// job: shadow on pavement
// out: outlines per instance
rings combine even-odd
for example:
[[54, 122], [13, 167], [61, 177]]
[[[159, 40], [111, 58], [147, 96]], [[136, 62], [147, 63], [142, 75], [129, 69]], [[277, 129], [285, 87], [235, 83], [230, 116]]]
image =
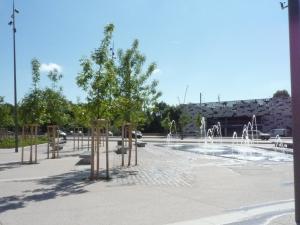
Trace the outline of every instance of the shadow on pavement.
[[12, 169], [17, 168], [21, 166], [21, 163], [19, 162], [12, 162], [8, 163], [0, 164], [0, 172], [8, 169]]
[[[57, 197], [61, 197], [78, 194], [86, 193], [88, 191], [84, 188], [88, 185], [92, 183], [85, 179], [88, 177], [89, 171], [82, 171], [81, 172], [75, 171], [52, 176], [42, 179], [34, 181], [39, 185], [43, 185], [44, 187], [31, 190], [27, 190], [22, 193], [24, 194], [18, 195], [14, 195], [2, 197], [0, 199], [0, 214], [6, 211], [11, 210], [15, 210], [20, 208], [24, 208], [30, 202], [38, 202], [53, 199]], [[20, 182], [29, 182], [27, 181], [17, 181]]]

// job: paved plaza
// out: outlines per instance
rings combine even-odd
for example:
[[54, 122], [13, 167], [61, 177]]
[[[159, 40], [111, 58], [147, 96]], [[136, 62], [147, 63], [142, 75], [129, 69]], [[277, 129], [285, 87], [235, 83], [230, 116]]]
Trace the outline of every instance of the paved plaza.
[[[146, 147], [138, 149], [138, 165], [121, 168], [121, 155], [115, 154], [116, 145], [115, 141], [110, 142], [110, 180], [101, 179], [94, 181], [88, 180], [90, 166], [80, 163], [79, 155], [87, 150], [87, 141], [83, 142], [83, 148], [73, 150], [73, 141], [68, 140], [60, 154], [60, 159], [46, 159], [46, 145], [39, 145], [38, 150], [38, 164], [30, 164], [20, 165], [21, 153], [14, 153], [12, 149], [0, 149], [0, 225], [28, 224], [35, 225], [63, 225], [68, 224], [77, 225], [88, 224], [109, 225], [194, 225], [198, 224], [209, 225], [225, 224], [229, 225], [257, 225], [261, 224], [280, 225], [295, 224], [293, 219], [294, 203], [292, 161], [280, 162], [266, 162], [241, 160], [176, 150], [168, 147], [164, 147], [153, 138], [147, 143]], [[104, 175], [105, 161], [104, 148], [100, 155], [100, 166]], [[28, 157], [28, 150], [24, 158]]]

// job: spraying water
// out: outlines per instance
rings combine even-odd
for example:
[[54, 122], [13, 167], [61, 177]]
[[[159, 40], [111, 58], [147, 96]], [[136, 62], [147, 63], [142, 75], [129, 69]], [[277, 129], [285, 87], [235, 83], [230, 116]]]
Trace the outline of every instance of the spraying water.
[[[244, 125], [242, 133], [242, 139], [241, 144], [245, 144], [254, 143], [257, 138], [258, 133], [257, 126], [256, 116], [254, 115], [253, 114], [251, 122], [249, 121], [247, 125]], [[251, 140], [249, 137], [249, 129], [251, 133]], [[255, 139], [254, 136], [254, 130], [255, 132]], [[254, 129], [255, 127], [255, 131]]]
[[206, 131], [206, 124], [205, 117], [202, 117], [201, 120], [200, 133], [200, 137], [204, 137], [204, 142], [206, 145], [207, 141], [206, 136], [207, 138]]
[[206, 136], [208, 137], [211, 143], [213, 143], [215, 137], [217, 137], [221, 139], [221, 144], [222, 142], [222, 135], [221, 124], [219, 121], [217, 124], [212, 126], [212, 128], [208, 129], [207, 132]]
[[[169, 145], [173, 143], [177, 136], [177, 131], [176, 124], [175, 120], [172, 120], [169, 126], [169, 132], [167, 136], [167, 144]], [[172, 130], [173, 126], [174, 128], [175, 133], [174, 132], [173, 134], [172, 132], [173, 128]], [[175, 134], [175, 136], [174, 138], [174, 134]]]
[[232, 140], [232, 144], [236, 144], [237, 142], [236, 143], [238, 136], [236, 131], [233, 132]]

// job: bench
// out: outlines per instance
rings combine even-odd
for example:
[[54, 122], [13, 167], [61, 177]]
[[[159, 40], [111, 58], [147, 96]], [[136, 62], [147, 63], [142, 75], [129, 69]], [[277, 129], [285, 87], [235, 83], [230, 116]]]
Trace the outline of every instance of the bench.
[[146, 147], [144, 146], [148, 143], [142, 142], [137, 142], [137, 146], [140, 147]]

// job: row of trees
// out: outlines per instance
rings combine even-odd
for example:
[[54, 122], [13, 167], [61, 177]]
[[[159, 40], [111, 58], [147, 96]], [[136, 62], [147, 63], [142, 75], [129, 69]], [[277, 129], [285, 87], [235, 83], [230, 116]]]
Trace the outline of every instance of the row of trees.
[[[50, 88], [38, 89], [38, 91], [28, 93], [20, 103], [19, 105], [20, 125], [27, 123], [37, 123], [45, 127], [49, 124], [59, 124], [66, 129], [76, 126], [85, 127], [89, 127], [90, 123], [89, 103], [80, 103], [79, 99], [76, 104], [69, 101], [62, 95], [58, 93], [48, 94]], [[147, 109], [144, 120], [145, 122], [139, 124], [139, 128], [146, 133], [168, 133], [170, 130], [170, 124], [173, 119], [175, 121], [178, 131], [181, 132], [183, 127], [193, 119], [183, 112], [180, 106], [173, 106], [169, 105], [164, 102], [154, 104], [156, 105], [151, 109]], [[13, 105], [4, 102], [4, 98], [0, 96], [0, 121], [1, 127], [5, 127], [13, 130], [14, 125], [13, 116]], [[201, 115], [199, 114], [196, 118], [196, 124], [201, 124]], [[116, 126], [112, 128], [115, 134], [119, 125], [120, 124], [115, 123], [111, 124]], [[50, 109], [51, 105], [56, 105], [55, 108], [59, 110]], [[52, 102], [49, 104], [46, 102]]]
[[[162, 94], [156, 89], [159, 82], [150, 78], [156, 68], [155, 62], [150, 64], [144, 69], [146, 58], [139, 50], [139, 44], [138, 40], [134, 40], [130, 48], [125, 50], [119, 49], [116, 55], [111, 47], [114, 28], [114, 24], [108, 24], [104, 30], [104, 36], [98, 48], [95, 49], [88, 58], [80, 59], [81, 71], [76, 78], [76, 82], [79, 87], [87, 93], [86, 103], [80, 103], [79, 101], [75, 104], [67, 100], [63, 93], [63, 89], [58, 85], [63, 76], [56, 70], [50, 71], [47, 76], [51, 82], [51, 86], [43, 88], [40, 87], [40, 63], [38, 59], [31, 60], [32, 72], [32, 85], [29, 91], [24, 97], [19, 104], [20, 125], [27, 123], [37, 123], [43, 126], [50, 124], [57, 124], [64, 127], [79, 126], [88, 127], [91, 120], [98, 118], [104, 118], [110, 120], [112, 125], [116, 127], [120, 126], [124, 121], [141, 125], [145, 124], [147, 119], [147, 113], [153, 110], [157, 100]], [[4, 105], [4, 99], [0, 97], [0, 112], [8, 116], [8, 118], [1, 115], [1, 126], [8, 127], [13, 125], [11, 118], [12, 107], [8, 104]]]

